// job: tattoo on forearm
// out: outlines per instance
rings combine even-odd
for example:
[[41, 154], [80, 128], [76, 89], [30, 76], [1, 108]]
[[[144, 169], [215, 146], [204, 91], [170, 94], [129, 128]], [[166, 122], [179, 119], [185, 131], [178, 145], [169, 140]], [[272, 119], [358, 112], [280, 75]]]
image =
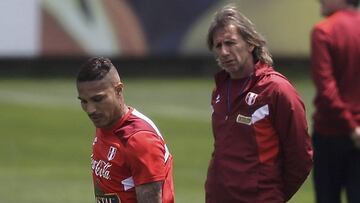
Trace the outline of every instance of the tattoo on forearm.
[[161, 203], [162, 201], [162, 187], [163, 181], [157, 181], [159, 182], [146, 183], [148, 184], [141, 185], [136, 187], [136, 194], [138, 203]]

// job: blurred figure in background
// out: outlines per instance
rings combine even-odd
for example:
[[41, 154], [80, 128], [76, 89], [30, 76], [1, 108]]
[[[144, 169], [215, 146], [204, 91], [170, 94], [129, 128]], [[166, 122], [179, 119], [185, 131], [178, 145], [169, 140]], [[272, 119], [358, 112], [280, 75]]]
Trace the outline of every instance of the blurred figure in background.
[[313, 141], [314, 145], [314, 177], [316, 197], [317, 203], [340, 203], [341, 190], [345, 187], [347, 198], [349, 203], [360, 203], [360, 197], [360, 81], [360, 14], [357, 8], [360, 0], [320, 0], [321, 8], [321, 12], [326, 18], [314, 26], [311, 37], [311, 52], [312, 74], [316, 89], [314, 123]]
[[98, 57], [92, 58], [83, 65], [77, 77], [77, 83], [78, 97], [81, 102], [82, 107], [92, 121], [96, 128], [96, 136], [93, 143], [91, 161], [96, 202], [133, 203], [174, 203], [174, 194], [172, 172], [172, 157], [159, 131], [153, 122], [135, 109], [126, 105], [124, 101], [123, 90], [124, 86], [116, 69], [109, 59]]
[[239, 202], [246, 203], [282, 203], [289, 200], [301, 186], [307, 177], [312, 167], [312, 155], [311, 140], [308, 134], [304, 105], [295, 89], [285, 77], [272, 68], [272, 59], [266, 45], [265, 39], [257, 32], [253, 23], [240, 13], [235, 7], [230, 5], [223, 8], [217, 12], [210, 26], [208, 33], [208, 45], [222, 70], [215, 75], [215, 88], [212, 95], [211, 105], [213, 109], [212, 122], [214, 141], [214, 149], [208, 170], [207, 180], [205, 186], [207, 203], [235, 203]]

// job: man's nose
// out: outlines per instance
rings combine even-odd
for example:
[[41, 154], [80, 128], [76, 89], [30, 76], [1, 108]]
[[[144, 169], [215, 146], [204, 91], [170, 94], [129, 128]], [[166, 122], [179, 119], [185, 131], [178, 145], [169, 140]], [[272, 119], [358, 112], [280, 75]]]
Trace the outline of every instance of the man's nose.
[[84, 109], [86, 112], [86, 113], [90, 115], [96, 112], [96, 108], [94, 104], [90, 103], [86, 104]]
[[221, 46], [220, 50], [220, 54], [221, 56], [225, 56], [229, 54], [229, 51], [227, 46]]

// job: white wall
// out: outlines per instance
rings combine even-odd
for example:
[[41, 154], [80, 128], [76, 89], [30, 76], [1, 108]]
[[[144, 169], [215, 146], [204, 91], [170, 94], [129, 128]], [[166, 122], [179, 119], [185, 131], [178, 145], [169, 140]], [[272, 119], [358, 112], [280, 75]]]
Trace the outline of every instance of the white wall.
[[35, 56], [39, 53], [40, 21], [40, 4], [39, 0], [1, 0], [0, 3], [0, 57], [7, 57], [26, 56], [28, 57]]

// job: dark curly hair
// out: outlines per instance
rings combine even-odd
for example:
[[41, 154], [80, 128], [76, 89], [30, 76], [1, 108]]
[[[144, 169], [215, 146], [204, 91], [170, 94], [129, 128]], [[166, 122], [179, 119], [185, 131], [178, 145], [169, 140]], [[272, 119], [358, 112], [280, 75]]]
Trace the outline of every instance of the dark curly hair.
[[103, 79], [108, 73], [112, 67], [114, 67], [110, 59], [103, 57], [95, 57], [91, 58], [81, 66], [80, 70], [78, 73], [77, 78], [77, 82], [94, 81]]

